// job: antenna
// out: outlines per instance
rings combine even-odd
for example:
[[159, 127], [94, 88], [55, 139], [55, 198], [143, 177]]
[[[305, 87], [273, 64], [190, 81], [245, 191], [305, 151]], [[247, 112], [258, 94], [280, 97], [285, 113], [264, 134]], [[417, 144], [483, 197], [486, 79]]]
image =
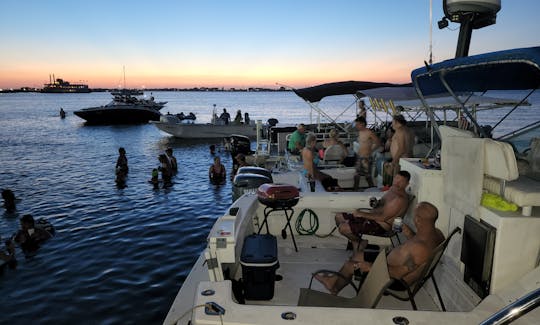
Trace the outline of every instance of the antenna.
[[430, 3], [429, 14], [429, 23], [430, 27], [429, 38], [429, 65], [433, 64], [432, 63], [432, 41], [433, 25], [432, 10], [433, 12], [432, 0], [430, 0], [429, 5]]

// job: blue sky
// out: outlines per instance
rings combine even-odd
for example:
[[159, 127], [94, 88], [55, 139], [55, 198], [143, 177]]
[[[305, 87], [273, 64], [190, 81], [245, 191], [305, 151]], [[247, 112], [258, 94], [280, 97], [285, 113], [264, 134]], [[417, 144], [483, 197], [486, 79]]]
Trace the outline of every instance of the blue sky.
[[[275, 86], [276, 81], [298, 87], [339, 80], [362, 80], [408, 82], [410, 70], [421, 65], [428, 57], [429, 35], [429, 0], [283, 1], [90, 1], [32, 0], [22, 1], [0, 0], [0, 87], [41, 86], [51, 73], [72, 81], [85, 80], [92, 87], [116, 87], [121, 80], [122, 66], [126, 66], [129, 83], [131, 87], [238, 86]], [[471, 54], [518, 47], [540, 46], [540, 19], [536, 16], [540, 9], [540, 0], [505, 0], [495, 25], [473, 32]], [[436, 23], [443, 15], [440, 1], [433, 1], [433, 42], [434, 62], [454, 56], [458, 25], [450, 24], [451, 29], [438, 30]]]

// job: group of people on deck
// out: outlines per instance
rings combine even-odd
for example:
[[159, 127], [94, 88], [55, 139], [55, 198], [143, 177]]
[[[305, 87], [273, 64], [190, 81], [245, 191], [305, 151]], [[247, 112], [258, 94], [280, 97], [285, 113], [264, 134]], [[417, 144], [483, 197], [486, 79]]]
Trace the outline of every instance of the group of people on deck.
[[[372, 175], [373, 171], [374, 157], [376, 152], [390, 152], [390, 159], [384, 163], [382, 174], [383, 178], [383, 185], [390, 186], [392, 177], [399, 172], [399, 158], [408, 158], [413, 156], [414, 132], [407, 126], [407, 122], [401, 114], [393, 116], [392, 122], [386, 133], [386, 141], [383, 145], [381, 140], [374, 131], [367, 127], [367, 122], [364, 115], [359, 115], [355, 121], [355, 127], [358, 133], [357, 141], [359, 145], [357, 152], [355, 152], [356, 160], [355, 166], [356, 170], [354, 181], [354, 190], [358, 190], [361, 178], [365, 177], [368, 187], [375, 187]], [[326, 154], [332, 153], [332, 160], [344, 163], [349, 157], [349, 150], [339, 138], [339, 133], [336, 128], [330, 131], [329, 138], [325, 140], [319, 154], [316, 151], [317, 140], [314, 134], [306, 134], [305, 124], [299, 124], [296, 131], [291, 134], [288, 144], [288, 151], [293, 154], [301, 155], [304, 165], [304, 169], [308, 177], [321, 181], [328, 180], [328, 176], [317, 169], [319, 158], [327, 159]]]
[[[248, 113], [246, 112], [243, 117], [242, 114], [241, 110], [237, 110], [236, 116], [232, 122], [235, 125], [243, 125], [241, 124], [249, 125], [250, 123], [250, 118]], [[231, 121], [231, 117], [229, 113], [227, 112], [226, 108], [223, 108], [223, 111], [219, 117], [218, 118], [217, 113], [214, 117], [214, 121], [216, 124], [219, 120], [219, 122], [224, 125], [228, 125]]]
[[[406, 171], [400, 171], [393, 177], [393, 184], [372, 210], [359, 209], [349, 213], [337, 213], [335, 217], [336, 226], [341, 234], [351, 241], [353, 251], [351, 256], [342, 266], [339, 271], [341, 276], [325, 272], [318, 273], [313, 276], [332, 294], [337, 295], [349, 282], [357, 270], [363, 273], [370, 272], [373, 260], [364, 252], [369, 242], [361, 239], [363, 235], [382, 235], [391, 230], [400, 231], [407, 239], [404, 243], [392, 249], [387, 255], [387, 265], [390, 278], [399, 279], [410, 285], [418, 281], [429, 260], [433, 255], [436, 249], [445, 239], [443, 233], [435, 226], [438, 216], [438, 209], [429, 202], [419, 202], [413, 212], [413, 227], [403, 223], [400, 230], [391, 227], [396, 218], [405, 216], [410, 202], [406, 189], [412, 176]], [[399, 289], [399, 283], [391, 285], [391, 289]]]
[[[352, 255], [343, 265], [339, 271], [341, 277], [331, 273], [323, 272], [314, 275], [331, 294], [336, 294], [347, 285], [356, 271], [369, 272], [373, 261], [365, 258], [364, 251], [368, 244], [366, 240], [362, 240], [362, 235], [384, 235], [393, 229], [394, 219], [405, 216], [409, 207], [410, 199], [406, 191], [411, 177], [407, 171], [400, 170], [399, 163], [400, 158], [413, 157], [414, 133], [407, 126], [405, 118], [401, 115], [394, 115], [386, 134], [386, 141], [383, 145], [381, 140], [374, 131], [368, 128], [365, 114], [360, 114], [355, 121], [359, 147], [356, 153], [355, 190], [359, 187], [360, 178], [364, 176], [369, 187], [373, 187], [372, 168], [374, 161], [374, 152], [389, 152], [391, 159], [385, 163], [384, 172], [390, 175], [391, 185], [382, 198], [370, 210], [360, 209], [350, 212], [336, 213], [335, 218], [336, 226], [340, 233], [349, 240], [353, 249]], [[438, 215], [437, 207], [428, 202], [420, 202], [414, 209], [413, 225], [403, 224], [400, 230], [407, 239], [404, 243], [391, 250], [387, 256], [387, 264], [390, 277], [402, 280], [410, 285], [418, 280], [428, 261], [432, 256], [436, 247], [444, 241], [444, 235], [435, 225]], [[304, 165], [304, 171], [308, 177], [322, 181], [328, 177], [316, 168], [319, 158], [316, 149], [317, 139], [314, 134], [306, 134], [305, 125], [299, 124], [296, 131], [290, 136], [288, 147], [289, 153], [301, 155]], [[348, 155], [348, 149], [339, 139], [338, 130], [331, 130], [329, 138], [322, 143], [325, 149], [335, 146], [335, 155], [343, 161]]]

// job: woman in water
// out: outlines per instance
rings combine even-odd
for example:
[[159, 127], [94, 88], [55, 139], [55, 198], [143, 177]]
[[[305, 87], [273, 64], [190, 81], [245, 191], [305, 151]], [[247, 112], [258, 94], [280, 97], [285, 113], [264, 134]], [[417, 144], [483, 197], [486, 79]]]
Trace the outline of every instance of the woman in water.
[[224, 166], [221, 162], [219, 157], [214, 157], [214, 162], [210, 167], [209, 171], [209, 175], [210, 181], [216, 184], [223, 183], [226, 179], [226, 170]]

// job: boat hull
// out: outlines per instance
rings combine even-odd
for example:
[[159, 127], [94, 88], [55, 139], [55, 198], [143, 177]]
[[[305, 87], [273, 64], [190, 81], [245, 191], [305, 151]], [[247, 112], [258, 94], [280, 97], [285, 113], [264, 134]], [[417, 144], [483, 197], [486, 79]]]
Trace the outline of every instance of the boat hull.
[[101, 108], [92, 108], [75, 111], [74, 114], [87, 121], [86, 124], [98, 124], [102, 125], [111, 124], [137, 124], [148, 123], [148, 121], [156, 121], [160, 119], [160, 114], [157, 110], [146, 108], [139, 108], [135, 107], [127, 108], [118, 108], [120, 107], [110, 108], [103, 107]]
[[232, 125], [196, 124], [195, 123], [191, 124], [179, 122], [167, 122], [157, 121], [152, 123], [160, 130], [179, 138], [202, 139], [221, 138], [229, 136], [232, 134], [237, 134], [247, 136], [252, 138], [256, 137], [256, 125]]

